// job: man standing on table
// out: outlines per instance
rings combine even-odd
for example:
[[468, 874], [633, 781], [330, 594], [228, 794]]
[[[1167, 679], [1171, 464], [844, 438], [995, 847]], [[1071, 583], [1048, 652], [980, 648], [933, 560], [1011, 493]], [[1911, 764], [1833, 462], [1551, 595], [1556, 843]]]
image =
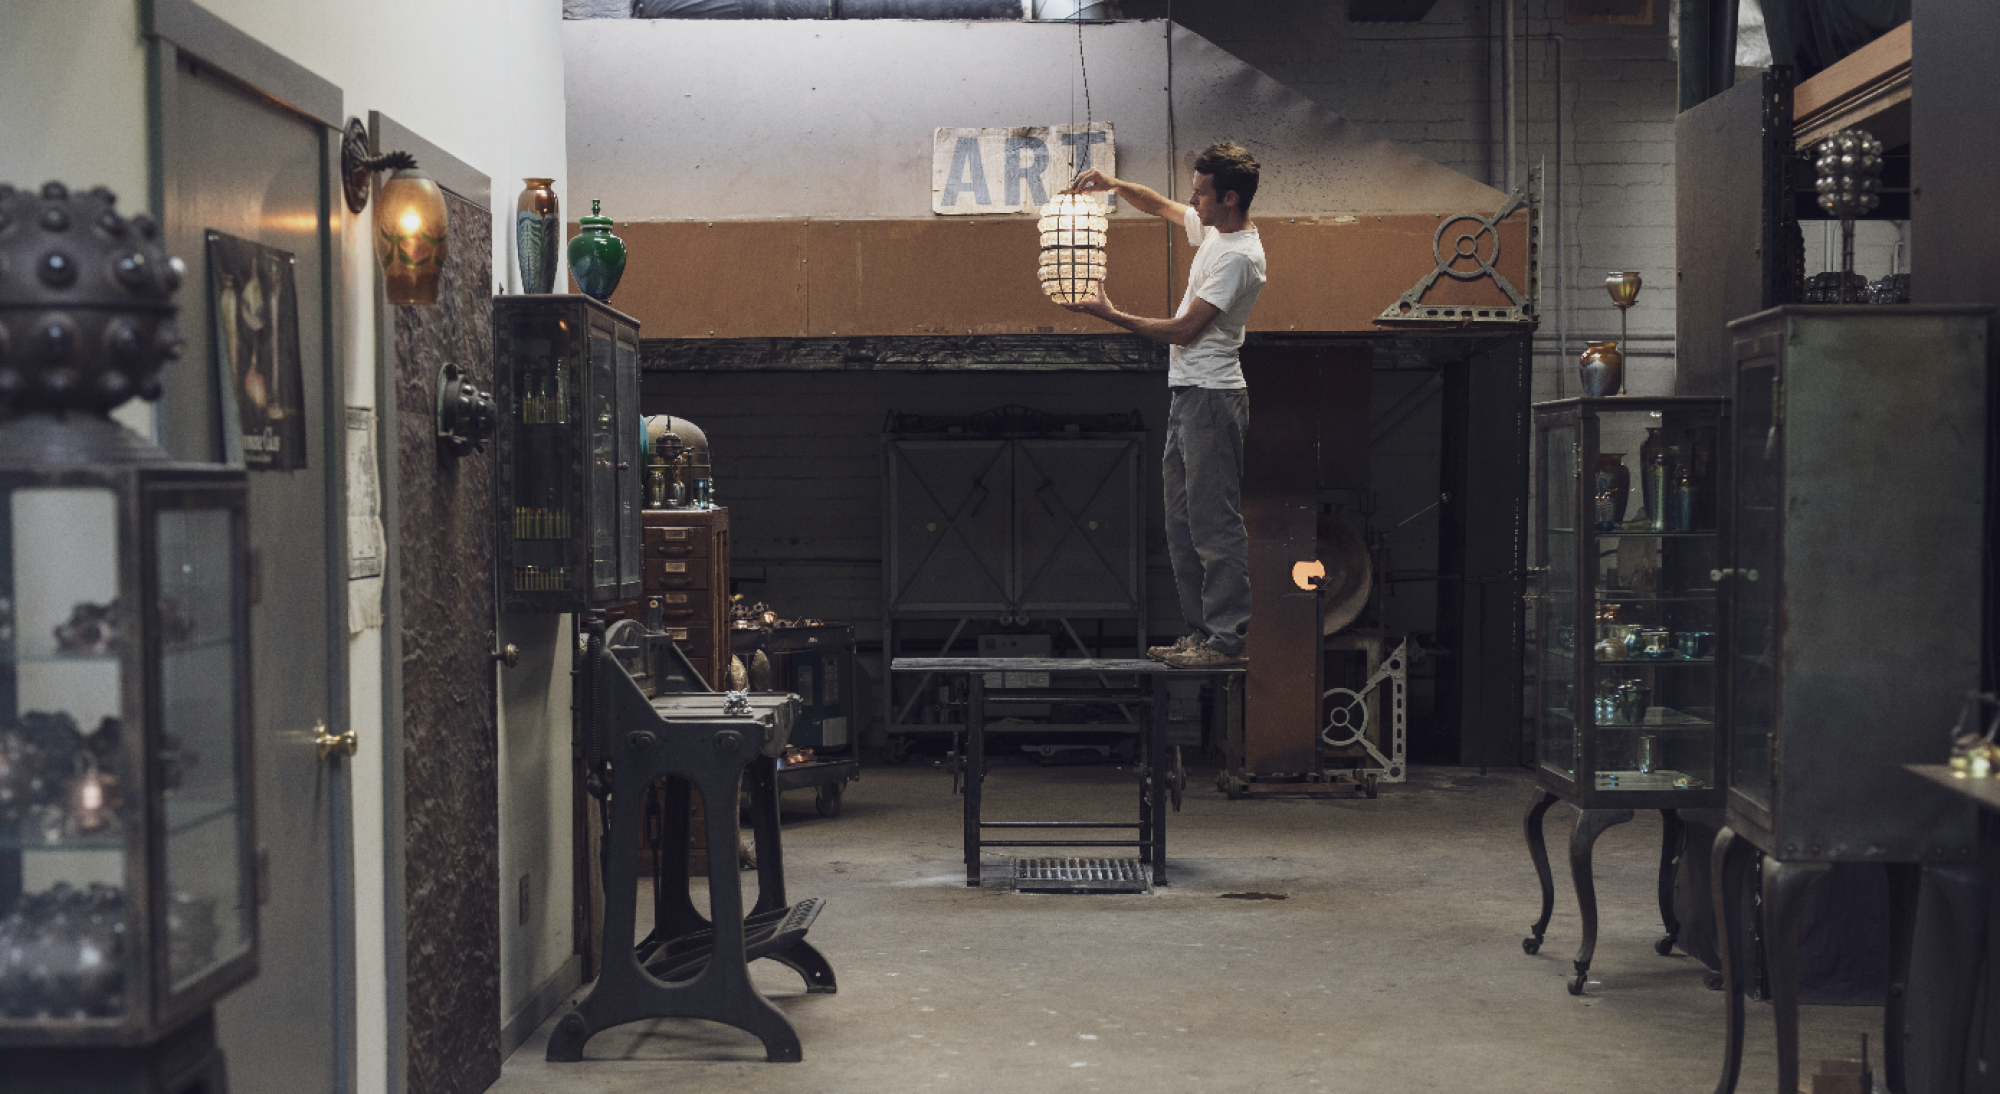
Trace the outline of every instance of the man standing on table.
[[1185, 294], [1174, 319], [1148, 319], [1118, 311], [1100, 284], [1095, 297], [1064, 307], [1096, 316], [1170, 348], [1170, 404], [1163, 468], [1168, 549], [1183, 613], [1193, 632], [1172, 645], [1148, 648], [1148, 656], [1179, 668], [1210, 668], [1244, 664], [1251, 602], [1247, 565], [1247, 536], [1240, 512], [1240, 488], [1249, 411], [1247, 387], [1238, 356], [1250, 314], [1265, 282], [1265, 257], [1258, 232], [1247, 216], [1259, 182], [1259, 166], [1244, 147], [1228, 141], [1208, 147], [1195, 161], [1190, 206], [1174, 202], [1147, 187], [1086, 169], [1072, 185], [1071, 192], [1114, 192], [1135, 208], [1181, 226], [1197, 249]]

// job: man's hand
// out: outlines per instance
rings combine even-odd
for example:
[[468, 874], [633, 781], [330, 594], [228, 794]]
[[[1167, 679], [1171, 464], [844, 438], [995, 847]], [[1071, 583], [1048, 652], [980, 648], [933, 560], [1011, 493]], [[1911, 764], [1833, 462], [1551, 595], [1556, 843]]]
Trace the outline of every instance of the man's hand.
[[1110, 321], [1117, 311], [1104, 289], [1102, 282], [1097, 282], [1094, 295], [1075, 303], [1068, 303], [1061, 305], [1068, 310], [1091, 315]]
[[1120, 181], [1095, 168], [1089, 168], [1080, 173], [1062, 193], [1116, 192]]

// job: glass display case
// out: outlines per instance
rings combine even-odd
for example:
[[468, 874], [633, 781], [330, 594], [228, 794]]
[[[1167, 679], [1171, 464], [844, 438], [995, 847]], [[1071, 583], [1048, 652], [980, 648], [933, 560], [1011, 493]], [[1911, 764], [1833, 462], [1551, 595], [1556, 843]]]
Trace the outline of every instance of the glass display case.
[[68, 473], [0, 472], [0, 1047], [145, 1043], [175, 1028], [255, 973], [255, 910], [249, 793], [243, 475], [161, 464], [143, 470], [100, 468]]
[[1726, 520], [1728, 402], [1720, 398], [1619, 396], [1555, 401], [1534, 407], [1538, 507], [1536, 587], [1529, 595], [1538, 653], [1528, 686], [1535, 715], [1534, 761], [1537, 786], [1524, 826], [1542, 891], [1541, 912], [1522, 948], [1537, 953], [1552, 915], [1554, 887], [1541, 827], [1549, 807], [1564, 800], [1579, 811], [1568, 851], [1584, 932], [1568, 991], [1582, 994], [1594, 951], [1597, 922], [1591, 855], [1597, 836], [1643, 809], [1659, 809], [1663, 818], [1659, 905], [1666, 933], [1654, 950], [1670, 954], [1681, 929], [1673, 908], [1673, 865], [1682, 850], [1685, 811], [1720, 809], [1725, 781], [1720, 683], [1727, 644], [1717, 588]]
[[1540, 586], [1534, 615], [1540, 655], [1535, 681], [1536, 769], [1539, 784], [1582, 808], [1692, 808], [1720, 806], [1723, 780], [1718, 683], [1724, 637], [1714, 572], [1721, 566], [1726, 404], [1721, 398], [1617, 398], [1561, 400], [1534, 408], [1541, 481], [1537, 538]]
[[499, 497], [498, 581], [504, 610], [520, 612], [568, 612], [633, 600], [641, 595], [642, 569], [638, 322], [595, 300], [576, 294], [500, 296], [494, 299], [496, 390], [501, 422], [498, 433]]

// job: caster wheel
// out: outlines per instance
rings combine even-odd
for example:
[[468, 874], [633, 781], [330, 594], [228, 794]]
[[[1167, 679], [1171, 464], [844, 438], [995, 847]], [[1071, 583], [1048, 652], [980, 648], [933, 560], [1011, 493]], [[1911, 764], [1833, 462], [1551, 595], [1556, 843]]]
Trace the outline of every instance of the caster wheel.
[[1527, 937], [1522, 939], [1521, 945], [1524, 953], [1530, 955], [1534, 955], [1538, 953], [1541, 945], [1541, 939], [1538, 937]]
[[1703, 987], [1712, 991], [1721, 991], [1724, 986], [1724, 980], [1721, 972], [1705, 972], [1702, 978]]
[[1366, 778], [1364, 785], [1365, 794], [1367, 798], [1373, 800], [1378, 798], [1379, 794], [1379, 782], [1376, 776], [1371, 775]]
[[1672, 955], [1676, 942], [1676, 937], [1669, 935], [1656, 942], [1654, 948], [1657, 955], [1664, 956]]
[[819, 787], [815, 796], [815, 809], [821, 816], [831, 818], [840, 815], [844, 790], [843, 784], [835, 783]]
[[1580, 972], [1567, 982], [1567, 991], [1573, 996], [1582, 996], [1584, 992], [1584, 987], [1587, 977], [1587, 973]]

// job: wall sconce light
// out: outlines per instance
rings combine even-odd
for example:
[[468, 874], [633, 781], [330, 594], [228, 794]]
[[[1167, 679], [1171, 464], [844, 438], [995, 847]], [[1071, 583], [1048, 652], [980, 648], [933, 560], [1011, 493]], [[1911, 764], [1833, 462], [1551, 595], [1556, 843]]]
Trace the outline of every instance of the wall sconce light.
[[1044, 206], [1039, 222], [1040, 248], [1039, 279], [1044, 292], [1054, 303], [1076, 303], [1095, 296], [1107, 273], [1106, 241], [1108, 226], [1108, 201], [1102, 194], [1059, 194]]
[[439, 277], [447, 256], [448, 218], [441, 191], [434, 180], [417, 168], [415, 157], [397, 150], [378, 156], [369, 156], [366, 129], [358, 118], [349, 119], [342, 143], [342, 177], [348, 208], [358, 215], [367, 207], [370, 180], [376, 172], [391, 171], [376, 197], [374, 250], [384, 275], [386, 295], [391, 303], [403, 305], [427, 305], [436, 303]]

